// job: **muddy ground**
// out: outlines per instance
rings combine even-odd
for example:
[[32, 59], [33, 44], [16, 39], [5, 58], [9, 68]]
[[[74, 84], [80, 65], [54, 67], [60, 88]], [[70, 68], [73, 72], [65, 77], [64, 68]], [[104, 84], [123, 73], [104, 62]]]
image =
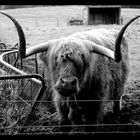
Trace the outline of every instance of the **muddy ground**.
[[70, 132], [68, 134], [67, 132], [63, 133], [60, 130], [58, 124], [57, 117], [57, 112], [51, 113], [44, 108], [38, 109], [30, 123], [30, 126], [36, 126], [34, 127], [28, 127], [28, 129], [25, 129], [23, 133], [21, 134], [27, 134], [40, 135], [44, 134], [45, 135], [54, 135], [58, 134], [61, 135], [65, 134], [74, 135], [86, 135], [91, 134], [98, 135], [107, 134], [112, 135], [110, 134], [127, 135], [139, 135], [140, 133], [140, 82], [139, 80], [135, 80], [128, 84], [127, 84], [125, 92], [122, 98], [122, 110], [116, 114], [115, 115], [112, 111], [112, 103], [108, 103], [106, 107], [106, 112], [103, 119], [100, 124], [93, 126], [94, 128], [94, 132], [88, 132], [90, 133], [85, 132], [84, 121], [83, 122], [80, 126], [73, 126]]

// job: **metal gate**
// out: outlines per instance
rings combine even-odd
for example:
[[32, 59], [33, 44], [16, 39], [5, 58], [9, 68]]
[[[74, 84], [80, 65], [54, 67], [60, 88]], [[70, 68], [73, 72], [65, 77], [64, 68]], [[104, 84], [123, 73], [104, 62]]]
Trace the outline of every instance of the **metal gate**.
[[1, 134], [18, 134], [24, 131], [24, 126], [27, 126], [32, 118], [33, 118], [35, 112], [43, 95], [46, 89], [46, 87], [44, 79], [38, 74], [36, 74], [37, 69], [33, 74], [28, 74], [27, 67], [24, 68], [22, 60], [19, 56], [18, 53], [18, 49], [16, 45], [14, 48], [9, 48], [7, 49], [5, 44], [4, 43], [0, 43], [0, 93], [0, 130]]

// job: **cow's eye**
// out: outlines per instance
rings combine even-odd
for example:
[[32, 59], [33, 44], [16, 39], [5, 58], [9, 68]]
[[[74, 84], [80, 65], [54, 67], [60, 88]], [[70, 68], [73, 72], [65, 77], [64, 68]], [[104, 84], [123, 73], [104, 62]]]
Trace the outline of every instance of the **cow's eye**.
[[55, 58], [55, 62], [56, 62], [58, 57], [56, 55]]
[[81, 54], [81, 59], [84, 60], [84, 54]]
[[54, 59], [54, 61], [55, 67], [58, 63], [58, 59], [57, 55]]

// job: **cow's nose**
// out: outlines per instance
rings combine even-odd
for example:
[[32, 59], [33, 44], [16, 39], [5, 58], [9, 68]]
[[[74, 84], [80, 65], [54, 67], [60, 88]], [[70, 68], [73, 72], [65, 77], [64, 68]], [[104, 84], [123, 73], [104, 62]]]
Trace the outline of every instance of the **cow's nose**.
[[76, 88], [77, 84], [77, 79], [75, 77], [69, 78], [61, 77], [60, 79], [60, 83], [63, 88], [67, 89]]

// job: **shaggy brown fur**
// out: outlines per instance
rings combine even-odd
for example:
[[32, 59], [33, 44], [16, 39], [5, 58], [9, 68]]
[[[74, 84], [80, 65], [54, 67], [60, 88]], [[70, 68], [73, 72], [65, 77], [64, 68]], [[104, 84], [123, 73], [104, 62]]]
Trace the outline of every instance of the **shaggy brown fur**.
[[[120, 108], [120, 104], [119, 101], [123, 93], [128, 75], [129, 62], [128, 57], [128, 46], [126, 41], [123, 36], [121, 47], [122, 54], [122, 58], [121, 62], [117, 63], [113, 60], [107, 57], [103, 56], [99, 54], [93, 53], [90, 52], [91, 46], [88, 46], [88, 44], [83, 44], [81, 40], [88, 40], [96, 43], [110, 49], [114, 51], [114, 44], [118, 33], [119, 32], [115, 30], [99, 29], [95, 30], [77, 33], [65, 38], [62, 38], [58, 40], [51, 46], [47, 52], [41, 52], [40, 58], [43, 62], [45, 66], [46, 76], [49, 80], [49, 88], [52, 92], [53, 96], [52, 97], [57, 111], [59, 116], [60, 125], [67, 124], [80, 124], [83, 115], [86, 124], [95, 124], [100, 122], [103, 116], [104, 106], [105, 102], [103, 100], [114, 99], [114, 110], [115, 114]], [[72, 77], [76, 78], [77, 83], [76, 84], [77, 92], [73, 93], [72, 92], [69, 96], [61, 95], [56, 88], [60, 83], [60, 77]], [[91, 132], [91, 129], [87, 127], [86, 130]], [[63, 131], [68, 131], [64, 127]], [[95, 100], [93, 101], [87, 101], [89, 100]]]

